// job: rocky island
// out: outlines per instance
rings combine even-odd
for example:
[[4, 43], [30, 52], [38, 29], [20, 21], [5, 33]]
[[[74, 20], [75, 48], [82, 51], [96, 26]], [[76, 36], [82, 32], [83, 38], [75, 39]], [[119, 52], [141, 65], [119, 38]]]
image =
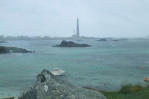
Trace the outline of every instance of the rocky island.
[[31, 88], [26, 91], [21, 95], [17, 98], [20, 99], [106, 99], [106, 97], [102, 94], [98, 92], [90, 90], [76, 86], [72, 85], [65, 80], [61, 78], [58, 76], [54, 76], [51, 72], [47, 70], [43, 70], [39, 75], [38, 73], [37, 79], [35, 83], [32, 88]]
[[0, 43], [8, 43], [6, 41], [0, 40]]
[[108, 41], [106, 38], [102, 38], [96, 41], [104, 41], [102, 42]]
[[110, 42], [113, 41], [117, 42], [118, 41], [125, 41], [129, 39], [123, 38], [99, 38], [97, 41], [103, 42], [110, 41]]
[[11, 53], [31, 53], [33, 51], [29, 51], [27, 50], [22, 48], [10, 47], [0, 46], [0, 54]]
[[90, 47], [92, 45], [85, 44], [81, 44], [75, 43], [72, 41], [66, 41], [64, 40], [61, 42], [62, 43], [53, 47]]

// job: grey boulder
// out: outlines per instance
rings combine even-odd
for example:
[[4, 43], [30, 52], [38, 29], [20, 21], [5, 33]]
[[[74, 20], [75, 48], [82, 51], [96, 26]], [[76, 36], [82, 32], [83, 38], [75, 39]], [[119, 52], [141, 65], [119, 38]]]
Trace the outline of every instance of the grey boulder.
[[72, 85], [65, 80], [60, 77], [52, 75], [52, 73], [47, 70], [43, 70], [37, 77], [37, 79], [33, 87], [24, 92], [21, 96], [18, 97], [18, 99], [106, 99], [106, 97], [102, 94], [98, 92], [89, 90], [87, 89]]

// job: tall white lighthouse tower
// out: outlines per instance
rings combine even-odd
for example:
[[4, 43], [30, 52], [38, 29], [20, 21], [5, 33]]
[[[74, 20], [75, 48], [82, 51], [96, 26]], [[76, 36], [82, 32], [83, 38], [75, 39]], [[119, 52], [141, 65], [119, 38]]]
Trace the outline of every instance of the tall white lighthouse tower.
[[76, 30], [76, 35], [79, 39], [80, 35], [79, 31], [80, 33], [79, 28], [79, 19], [77, 17], [77, 21]]

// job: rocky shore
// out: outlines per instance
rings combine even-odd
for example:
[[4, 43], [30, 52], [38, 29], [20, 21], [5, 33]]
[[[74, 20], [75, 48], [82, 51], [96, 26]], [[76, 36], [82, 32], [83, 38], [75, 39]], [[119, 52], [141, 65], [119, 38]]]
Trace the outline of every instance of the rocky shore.
[[35, 83], [32, 88], [29, 89], [19, 96], [18, 99], [106, 99], [106, 97], [101, 93], [94, 91], [83, 88], [76, 86], [72, 85], [65, 80], [61, 79], [62, 78], [58, 76], [54, 76], [52, 73], [47, 70], [43, 70], [39, 75], [38, 73], [37, 79]]

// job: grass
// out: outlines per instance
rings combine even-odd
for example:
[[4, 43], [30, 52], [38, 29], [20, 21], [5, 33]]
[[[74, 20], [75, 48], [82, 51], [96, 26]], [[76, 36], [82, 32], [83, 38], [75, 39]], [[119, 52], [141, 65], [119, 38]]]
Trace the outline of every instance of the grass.
[[108, 99], [149, 99], [149, 86], [143, 87], [142, 86], [138, 84], [139, 85], [123, 85], [119, 91], [111, 92], [101, 91], [101, 90], [88, 87], [87, 88], [87, 89], [94, 90], [95, 90], [104, 94], [107, 98]]
[[13, 97], [9, 97], [11, 98], [2, 98], [5, 99], [16, 99]]

